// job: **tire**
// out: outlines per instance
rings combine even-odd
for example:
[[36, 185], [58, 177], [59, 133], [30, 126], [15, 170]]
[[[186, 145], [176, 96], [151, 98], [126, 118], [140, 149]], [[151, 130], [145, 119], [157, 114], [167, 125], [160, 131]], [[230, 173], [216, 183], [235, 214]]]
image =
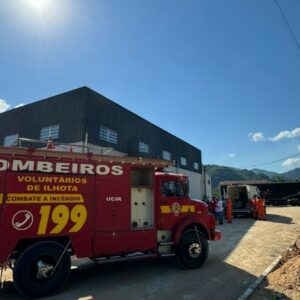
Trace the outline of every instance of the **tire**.
[[26, 297], [40, 297], [51, 294], [58, 290], [66, 281], [70, 273], [71, 260], [69, 254], [65, 252], [55, 270], [53, 276], [51, 273], [55, 265], [56, 265], [64, 250], [63, 246], [57, 242], [47, 241], [43, 241], [34, 244], [25, 249], [19, 256], [15, 263], [13, 274], [13, 278], [16, 289], [22, 295]]
[[207, 258], [208, 254], [208, 249], [209, 249], [207, 240], [203, 233], [199, 231], [191, 230], [187, 230], [189, 231], [184, 232], [178, 245], [176, 249], [177, 260], [181, 266], [185, 268], [192, 269], [200, 267], [204, 263]]

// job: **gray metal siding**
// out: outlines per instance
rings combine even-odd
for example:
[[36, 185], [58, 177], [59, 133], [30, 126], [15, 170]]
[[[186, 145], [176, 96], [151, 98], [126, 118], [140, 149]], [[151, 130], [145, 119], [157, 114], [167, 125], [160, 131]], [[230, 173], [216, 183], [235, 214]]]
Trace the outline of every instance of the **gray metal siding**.
[[[162, 150], [170, 151], [173, 160], [175, 160], [179, 167], [201, 173], [201, 151], [193, 146], [189, 144], [160, 128], [133, 113], [90, 89], [86, 99], [86, 105], [89, 109], [86, 110], [86, 129], [89, 133], [89, 142], [95, 144], [107, 147], [112, 147], [119, 151], [127, 153], [133, 156], [144, 156], [156, 158], [162, 158]], [[118, 145], [100, 140], [99, 135], [100, 124], [118, 132]], [[149, 154], [141, 153], [138, 152], [138, 144], [139, 140], [149, 145]], [[187, 161], [187, 166], [180, 166], [180, 156], [186, 157]], [[194, 169], [194, 162], [199, 162], [200, 171]]]
[[[143, 156], [155, 158], [162, 158], [162, 150], [170, 151], [172, 160], [176, 161], [179, 167], [196, 172], [201, 172], [201, 151], [189, 144], [131, 112], [112, 101], [86, 87], [78, 89], [55, 96], [0, 114], [0, 143], [3, 144], [4, 136], [18, 133], [20, 137], [39, 139], [41, 128], [58, 124], [60, 125], [59, 134], [59, 139], [54, 141], [69, 143], [73, 142], [84, 141], [86, 132], [88, 132], [88, 142], [99, 146], [110, 147], [133, 156]], [[118, 143], [114, 144], [100, 140], [99, 134], [100, 124], [118, 132]], [[138, 144], [139, 140], [149, 145], [149, 154], [141, 153], [138, 152]], [[180, 156], [184, 156], [187, 160], [187, 166], [180, 166]], [[194, 162], [199, 162], [200, 171], [194, 169]]]
[[4, 138], [5, 136], [18, 133], [19, 137], [23, 137], [35, 139], [39, 139], [41, 128], [59, 124], [59, 138], [54, 141], [65, 142], [73, 142], [82, 140], [83, 133], [82, 122], [84, 113], [82, 108], [84, 103], [85, 95], [85, 90], [79, 89], [56, 96], [48, 98], [44, 100], [15, 109], [0, 114], [0, 143], [3, 144]]

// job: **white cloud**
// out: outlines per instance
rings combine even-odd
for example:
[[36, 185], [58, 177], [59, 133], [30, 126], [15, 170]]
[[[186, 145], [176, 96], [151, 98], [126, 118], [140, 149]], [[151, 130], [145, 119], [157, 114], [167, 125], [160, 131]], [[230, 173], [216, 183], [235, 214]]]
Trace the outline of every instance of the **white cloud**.
[[248, 134], [248, 138], [249, 136], [251, 140], [255, 142], [262, 141], [265, 139], [264, 135], [260, 132], [252, 133], [252, 132]]
[[0, 113], [5, 112], [10, 106], [5, 100], [1, 99], [0, 100]]
[[230, 153], [228, 156], [232, 158], [234, 158], [236, 155], [236, 153]]
[[281, 131], [276, 135], [275, 136], [270, 138], [271, 141], [275, 142], [285, 138], [294, 138], [298, 136], [300, 136], [300, 128], [296, 128], [290, 131], [288, 130]]
[[17, 105], [13, 108], [18, 108], [24, 106], [24, 105], [25, 104], [21, 103]]
[[288, 159], [284, 161], [281, 165], [284, 167], [291, 169], [294, 169], [300, 167], [300, 158], [288, 158]]

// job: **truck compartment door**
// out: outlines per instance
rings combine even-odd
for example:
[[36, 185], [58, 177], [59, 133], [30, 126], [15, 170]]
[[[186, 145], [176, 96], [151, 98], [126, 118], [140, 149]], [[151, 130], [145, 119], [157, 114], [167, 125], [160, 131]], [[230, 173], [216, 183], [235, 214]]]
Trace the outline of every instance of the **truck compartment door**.
[[127, 253], [130, 249], [130, 240], [129, 236], [130, 232], [130, 186], [128, 180], [99, 180], [98, 178], [96, 185], [95, 210], [95, 225], [94, 254], [95, 256], [110, 255], [116, 255], [120, 253]]

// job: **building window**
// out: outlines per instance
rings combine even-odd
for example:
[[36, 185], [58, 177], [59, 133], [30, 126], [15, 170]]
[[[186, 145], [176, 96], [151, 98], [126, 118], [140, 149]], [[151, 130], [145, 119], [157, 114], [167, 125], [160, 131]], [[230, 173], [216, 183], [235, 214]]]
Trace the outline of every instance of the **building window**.
[[163, 159], [167, 160], [171, 160], [171, 153], [167, 151], [163, 150]]
[[4, 138], [4, 146], [12, 146], [17, 145], [17, 141], [19, 137], [19, 135], [17, 134], [14, 134], [6, 136]]
[[40, 134], [40, 140], [48, 140], [50, 136], [53, 139], [57, 139], [59, 136], [59, 125], [50, 125], [52, 126], [45, 127], [41, 129]]
[[181, 165], [183, 166], [187, 166], [187, 161], [185, 157], [181, 157]]
[[208, 178], [208, 182], [207, 180], [208, 185], [210, 185], [210, 180]]
[[118, 135], [117, 131], [113, 130], [103, 126], [100, 126], [100, 140], [106, 141], [115, 144], [117, 144], [118, 139]]
[[199, 170], [199, 163], [198, 162], [194, 162], [194, 169]]
[[139, 141], [139, 152], [142, 153], [147, 153], [148, 155], [149, 151], [149, 145], [141, 141]]

